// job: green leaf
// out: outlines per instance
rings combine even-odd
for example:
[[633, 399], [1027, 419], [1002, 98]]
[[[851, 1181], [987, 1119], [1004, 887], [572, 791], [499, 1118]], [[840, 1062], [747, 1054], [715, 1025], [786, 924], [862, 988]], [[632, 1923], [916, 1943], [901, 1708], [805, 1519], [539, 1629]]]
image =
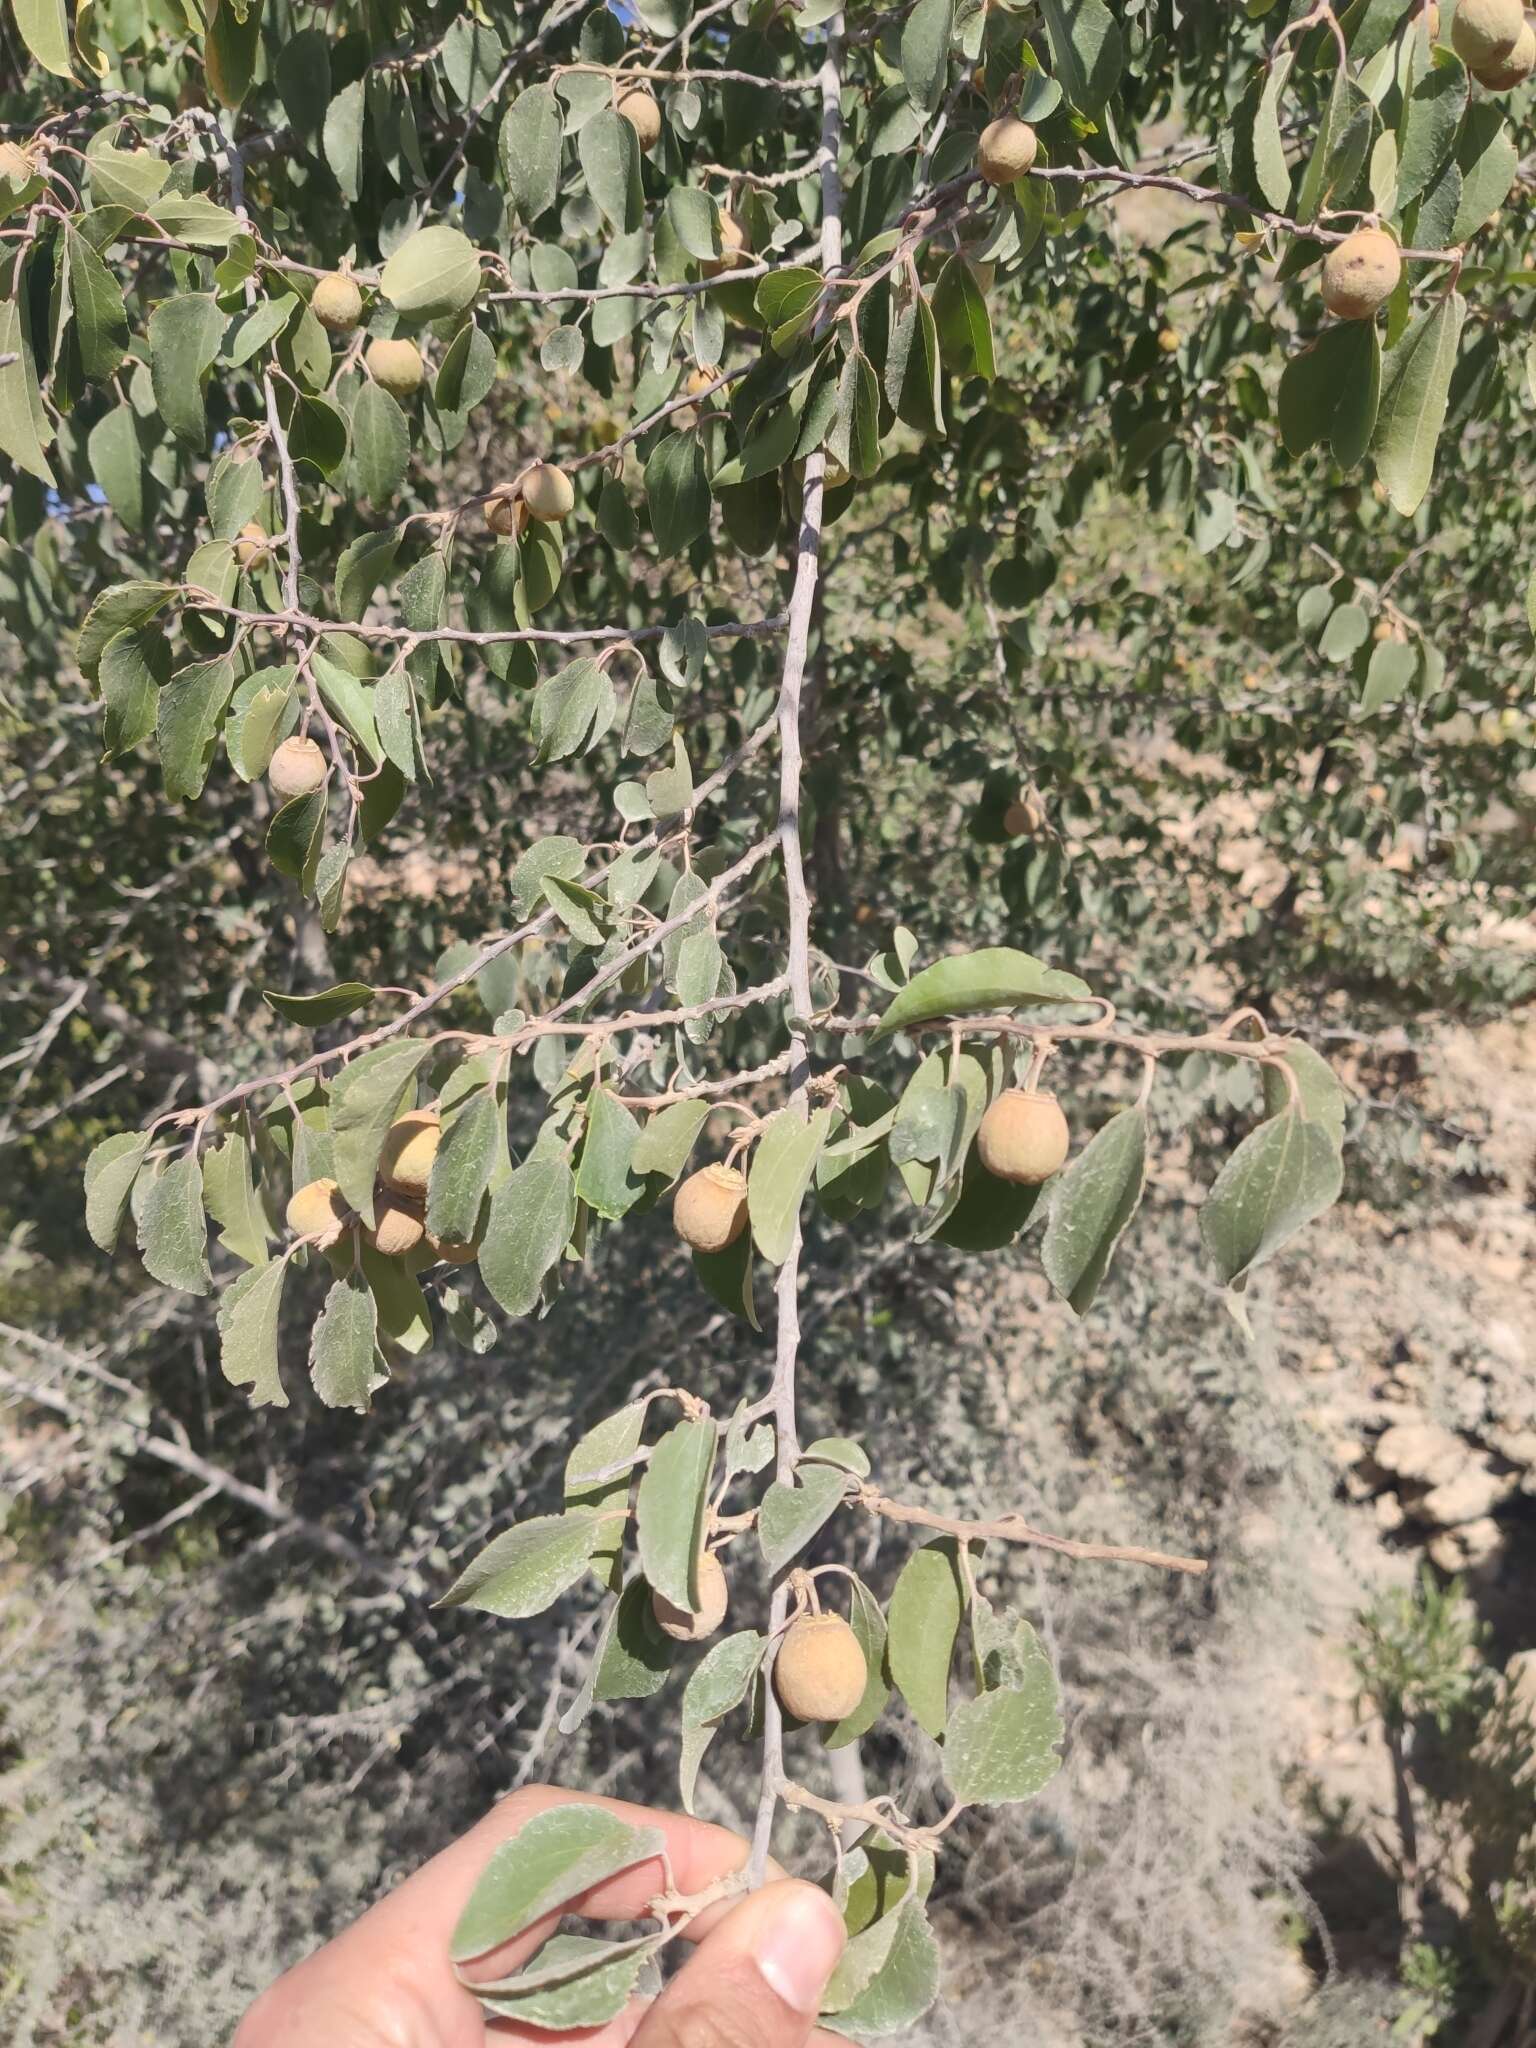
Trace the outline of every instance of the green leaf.
[[1352, 603], [1338, 605], [1331, 615], [1319, 641], [1319, 653], [1327, 660], [1338, 663], [1350, 660], [1370, 636], [1370, 618], [1362, 606]]
[[1271, 208], [1282, 212], [1288, 208], [1291, 186], [1291, 173], [1286, 161], [1279, 114], [1280, 104], [1294, 59], [1288, 50], [1273, 60], [1269, 68], [1257, 107], [1252, 134], [1253, 161], [1260, 192]]
[[591, 2032], [624, 2014], [638, 1992], [660, 1988], [652, 1959], [668, 1937], [661, 1933], [616, 1940], [560, 1933], [549, 1940], [526, 1967], [493, 1985], [475, 1987], [485, 2013], [516, 2022], [518, 2029]]
[[449, 1959], [458, 1964], [503, 1945], [620, 1871], [662, 1855], [665, 1843], [660, 1828], [632, 1826], [604, 1808], [564, 1803], [535, 1816], [514, 1836], [497, 1846], [463, 1910], [450, 1940]]
[[682, 1699], [682, 1740], [680, 1764], [680, 1794], [684, 1812], [693, 1815], [698, 1769], [709, 1743], [721, 1720], [741, 1705], [754, 1681], [766, 1649], [765, 1637], [754, 1631], [741, 1631], [729, 1635], [713, 1644], [691, 1674]]
[[67, 272], [83, 373], [92, 382], [109, 378], [122, 362], [128, 343], [128, 322], [121, 289], [96, 251], [70, 223], [66, 223], [65, 243]]
[[1013, 948], [995, 947], [946, 958], [921, 971], [898, 993], [884, 1013], [870, 1041], [873, 1045], [901, 1030], [939, 1018], [1003, 1011], [1031, 1003], [1078, 1003], [1092, 998], [1087, 984], [1067, 971], [1049, 968], [1034, 957]]
[[649, 1118], [640, 1133], [631, 1160], [631, 1171], [636, 1175], [661, 1174], [669, 1183], [678, 1177], [688, 1160], [711, 1109], [708, 1100], [696, 1099], [670, 1104]]
[[1110, 1119], [1057, 1180], [1041, 1254], [1043, 1267], [1054, 1289], [1067, 1299], [1079, 1317], [1086, 1314], [1106, 1273], [1123, 1232], [1140, 1203], [1144, 1184], [1147, 1125], [1145, 1110], [1131, 1106]]
[[598, 1652], [593, 1680], [593, 1697], [600, 1703], [653, 1696], [665, 1684], [671, 1669], [675, 1646], [663, 1633], [654, 1619], [651, 1589], [643, 1578], [636, 1578], [625, 1588], [617, 1604], [608, 1638]]
[[431, 320], [462, 311], [477, 295], [481, 280], [479, 257], [474, 247], [460, 230], [441, 224], [418, 229], [391, 255], [380, 274], [379, 289], [395, 308], [413, 319]]
[[337, 1021], [367, 1005], [378, 992], [373, 986], [350, 980], [310, 994], [296, 995], [264, 990], [264, 1000], [279, 1016], [312, 1029]]
[[134, 1183], [151, 1142], [147, 1133], [125, 1132], [106, 1138], [91, 1151], [84, 1171], [85, 1217], [87, 1230], [93, 1242], [106, 1253], [114, 1251]]
[[298, 883], [301, 894], [307, 896], [315, 892], [326, 811], [326, 792], [322, 789], [291, 800], [276, 813], [268, 830], [266, 845], [268, 856], [278, 871], [291, 877]]
[[281, 1382], [279, 1366], [279, 1328], [282, 1293], [288, 1262], [280, 1258], [244, 1272], [220, 1297], [217, 1314], [221, 1368], [230, 1385], [249, 1388], [252, 1404], [286, 1407], [289, 1401]]
[[131, 534], [142, 533], [145, 516], [145, 470], [133, 408], [125, 403], [104, 414], [91, 429], [87, 445], [91, 471], [117, 517]]
[[444, 1131], [432, 1168], [427, 1205], [427, 1227], [435, 1236], [465, 1243], [474, 1241], [484, 1196], [504, 1141], [504, 1114], [494, 1089], [478, 1092], [457, 1112]]
[[1443, 424], [1465, 311], [1465, 301], [1454, 291], [1418, 317], [1386, 359], [1386, 377], [1373, 444], [1378, 471], [1394, 510], [1409, 517], [1422, 502], [1432, 476], [1436, 446]]
[[645, 465], [644, 480], [656, 547], [664, 559], [681, 553], [708, 528], [712, 502], [705, 459], [695, 432], [667, 434], [652, 450]]
[[201, 1171], [197, 1158], [186, 1152], [150, 1181], [138, 1222], [138, 1244], [147, 1272], [165, 1285], [197, 1296], [209, 1293], [211, 1286], [207, 1254]]
[[849, 1621], [864, 1657], [867, 1675], [864, 1695], [849, 1715], [823, 1729], [824, 1746], [833, 1750], [860, 1739], [873, 1727], [885, 1709], [891, 1691], [887, 1667], [887, 1628], [879, 1604], [859, 1579], [853, 1579], [850, 1585], [851, 1595]]
[[578, 138], [578, 155], [592, 199], [618, 233], [635, 233], [644, 223], [644, 201], [641, 183], [641, 153], [633, 125], [613, 108], [603, 108], [582, 126]]
[[[1336, 1146], [1342, 1146], [1348, 1106], [1348, 1095], [1327, 1061], [1310, 1046], [1297, 1041], [1281, 1057], [1295, 1078], [1302, 1116], [1326, 1130]], [[1291, 1106], [1291, 1092], [1284, 1075], [1268, 1064], [1262, 1069], [1264, 1102], [1267, 1115], [1276, 1117]]]
[[361, 187], [363, 142], [365, 119], [365, 81], [357, 79], [344, 87], [331, 99], [324, 118], [323, 133], [323, 152], [325, 160], [349, 205], [357, 201]]
[[[855, 1997], [837, 2005], [833, 2016], [835, 2027], [861, 2041], [904, 2033], [931, 2008], [939, 1992], [939, 1967], [937, 1946], [919, 1894], [909, 1891], [889, 1918], [889, 1935], [883, 1922], [869, 1933], [880, 1937], [881, 1953], [876, 1969]], [[853, 1961], [851, 1942], [828, 1990], [831, 1998], [846, 1965]]]
[[410, 432], [405, 416], [397, 401], [372, 379], [366, 379], [359, 389], [351, 414], [351, 448], [357, 477], [364, 496], [375, 505], [391, 504], [407, 474], [410, 458]]
[[1462, 190], [1448, 237], [1450, 244], [1463, 244], [1505, 203], [1518, 172], [1519, 155], [1502, 111], [1490, 101], [1481, 101], [1468, 110], [1457, 145], [1456, 158], [1462, 172]]
[[592, 1092], [577, 1178], [577, 1195], [596, 1213], [611, 1220], [621, 1219], [645, 1191], [643, 1181], [633, 1173], [632, 1160], [640, 1129], [637, 1117], [607, 1089], [599, 1087]]
[[526, 88], [506, 111], [500, 131], [499, 152], [509, 191], [523, 221], [530, 225], [553, 204], [558, 193], [562, 122], [559, 102], [552, 88], [545, 83]]
[[1278, 412], [1283, 441], [1289, 454], [1299, 455], [1328, 438], [1341, 467], [1350, 468], [1363, 457], [1374, 430], [1379, 405], [1381, 378], [1381, 349], [1376, 324], [1368, 321], [1341, 321], [1324, 329], [1317, 340], [1288, 360], [1281, 377], [1278, 395]]
[[799, 1211], [835, 1112], [825, 1106], [804, 1121], [793, 1107], [782, 1109], [768, 1119], [752, 1155], [748, 1179], [748, 1206], [752, 1237], [763, 1257], [780, 1266], [788, 1256], [799, 1226]]
[[716, 1452], [716, 1430], [709, 1420], [684, 1418], [656, 1443], [639, 1485], [636, 1503], [636, 1529], [641, 1568], [650, 1586], [675, 1606], [690, 1613], [697, 1610], [697, 1562], [703, 1538], [709, 1484]]
[[1201, 1235], [1224, 1283], [1234, 1285], [1337, 1199], [1343, 1178], [1340, 1152], [1328, 1129], [1289, 1110], [1262, 1123], [1243, 1140], [1224, 1167], [1200, 1211]]
[[801, 1465], [792, 1484], [775, 1480], [764, 1493], [759, 1508], [757, 1533], [764, 1560], [773, 1573], [800, 1553], [830, 1518], [845, 1496], [847, 1475], [832, 1466]]
[[1368, 716], [1397, 702], [1411, 685], [1420, 665], [1417, 646], [1391, 639], [1375, 643], [1370, 656], [1361, 703], [1361, 715]]
[[890, 1675], [921, 1727], [936, 1739], [943, 1736], [948, 1717], [948, 1676], [964, 1604], [956, 1540], [946, 1536], [913, 1552], [898, 1578], [889, 1603], [887, 1656]]
[[493, 1194], [489, 1219], [479, 1258], [480, 1275], [495, 1300], [509, 1316], [526, 1315], [538, 1304], [543, 1278], [559, 1259], [575, 1222], [576, 1202], [574, 1178], [565, 1160], [534, 1156], [518, 1167]]
[[335, 1076], [330, 1089], [330, 1115], [333, 1144], [333, 1173], [343, 1196], [369, 1226], [374, 1220], [373, 1195], [375, 1177], [386, 1133], [431, 1047], [420, 1040], [371, 1048], [356, 1057]]
[[184, 293], [161, 301], [149, 318], [147, 333], [153, 390], [159, 411], [173, 435], [201, 449], [208, 438], [203, 394], [206, 377], [219, 352], [227, 320], [213, 297], [208, 294]]
[[365, 1413], [371, 1404], [371, 1394], [383, 1379], [375, 1370], [377, 1311], [372, 1293], [356, 1272], [334, 1283], [313, 1329], [310, 1350], [310, 1377], [320, 1400], [329, 1407], [348, 1407]]
[[957, 1800], [967, 1805], [1017, 1803], [1034, 1797], [1061, 1767], [1057, 1748], [1063, 1733], [1056, 1680], [1048, 1665], [1036, 1668], [1025, 1688], [996, 1688], [959, 1704], [950, 1716], [945, 1738], [944, 1771]]
[[219, 728], [234, 685], [234, 663], [228, 656], [192, 665], [174, 674], [159, 696], [157, 723], [157, 738], [166, 793], [169, 798], [193, 801], [201, 794], [215, 749]]
[[69, 25], [63, 0], [12, 0], [12, 8], [18, 31], [31, 54], [47, 71], [76, 83]]
[[[565, 1466], [564, 1486], [566, 1507], [609, 1508], [627, 1503], [638, 1446], [648, 1410], [645, 1401], [637, 1399], [587, 1432], [570, 1453]], [[597, 1547], [590, 1562], [598, 1581], [618, 1590], [621, 1582], [624, 1521], [616, 1518], [611, 1537]], [[611, 1471], [607, 1479], [595, 1479], [593, 1475]]]
[[253, 1177], [250, 1147], [240, 1131], [230, 1131], [220, 1144], [204, 1154], [202, 1164], [204, 1206], [220, 1230], [220, 1243], [250, 1266], [259, 1266], [267, 1262], [269, 1233], [267, 1218]]
[[949, 48], [954, 25], [954, 0], [918, 0], [903, 29], [900, 44], [900, 67], [908, 95], [914, 105], [931, 114], [938, 108], [947, 81]]
[[16, 360], [0, 365], [0, 450], [25, 471], [52, 487], [56, 481], [44, 450], [53, 437], [53, 427], [43, 408], [31, 338], [26, 289], [24, 283], [18, 296], [0, 300], [0, 356], [15, 356]]
[[988, 380], [995, 376], [995, 360], [990, 317], [986, 299], [967, 260], [957, 253], [945, 263], [930, 300], [941, 353], [946, 364], [958, 375], [976, 375]]
[[[358, 1253], [363, 1277], [375, 1306], [379, 1338], [413, 1356], [420, 1356], [432, 1343], [433, 1331], [430, 1309], [414, 1272], [403, 1260], [384, 1256], [364, 1239]], [[385, 1376], [381, 1373], [374, 1385], [382, 1384]]]
[[103, 754], [108, 760], [132, 750], [154, 731], [161, 694], [167, 683], [171, 656], [169, 645], [159, 631], [129, 629], [115, 636], [102, 655], [98, 678], [103, 704]]
[[602, 1515], [582, 1510], [532, 1519], [501, 1533], [477, 1555], [435, 1604], [446, 1607], [467, 1607], [509, 1619], [523, 1619], [542, 1612], [582, 1577], [605, 1523]]
[[1122, 34], [1104, 0], [1040, 0], [1055, 71], [1073, 105], [1091, 114], [1103, 106], [1117, 87], [1123, 66]]
[[1458, 57], [1443, 46], [1435, 51], [1432, 64], [1417, 80], [1404, 103], [1398, 129], [1398, 163], [1396, 205], [1400, 211], [1429, 186], [1448, 159], [1467, 103], [1469, 88], [1468, 76]]

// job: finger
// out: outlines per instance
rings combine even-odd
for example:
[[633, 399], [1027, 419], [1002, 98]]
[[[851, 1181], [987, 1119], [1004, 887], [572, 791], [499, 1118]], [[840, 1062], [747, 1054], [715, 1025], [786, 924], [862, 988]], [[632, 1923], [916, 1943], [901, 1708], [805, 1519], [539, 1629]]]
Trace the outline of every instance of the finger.
[[782, 1881], [768, 1885], [733, 1907], [649, 2010], [634, 2035], [634, 2048], [785, 2048], [807, 2048], [823, 1993], [846, 1940], [842, 1918], [826, 1894], [802, 1881]]

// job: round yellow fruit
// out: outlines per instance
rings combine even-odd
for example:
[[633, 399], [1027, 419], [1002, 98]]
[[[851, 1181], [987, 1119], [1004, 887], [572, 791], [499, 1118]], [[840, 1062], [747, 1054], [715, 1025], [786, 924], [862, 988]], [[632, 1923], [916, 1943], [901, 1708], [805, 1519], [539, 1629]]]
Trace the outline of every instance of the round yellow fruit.
[[851, 1626], [837, 1615], [801, 1615], [786, 1632], [773, 1665], [773, 1681], [780, 1703], [789, 1715], [802, 1722], [837, 1721], [850, 1714], [863, 1698], [868, 1676], [865, 1656]]
[[684, 386], [685, 392], [690, 396], [698, 396], [711, 390], [720, 375], [718, 366], [712, 368], [696, 367], [689, 373]]
[[512, 488], [503, 485], [484, 502], [483, 513], [486, 525], [491, 532], [501, 538], [515, 537], [527, 513]]
[[1157, 334], [1157, 344], [1160, 351], [1166, 354], [1171, 354], [1176, 352], [1180, 344], [1180, 338], [1176, 330], [1166, 326]]
[[699, 1605], [696, 1613], [677, 1607], [660, 1593], [653, 1590], [652, 1607], [654, 1616], [663, 1633], [674, 1640], [685, 1642], [701, 1641], [715, 1634], [724, 1620], [728, 1603], [728, 1583], [721, 1561], [713, 1551], [705, 1551], [700, 1559], [698, 1575]]
[[424, 1240], [424, 1219], [421, 1204], [391, 1191], [376, 1195], [374, 1225], [364, 1227], [364, 1236], [385, 1257], [402, 1257], [414, 1251]]
[[1513, 48], [1506, 58], [1490, 65], [1476, 67], [1472, 74], [1485, 89], [1492, 93], [1508, 92], [1525, 82], [1536, 68], [1536, 27], [1526, 18]]
[[272, 539], [257, 520], [245, 523], [233, 544], [234, 557], [239, 568], [248, 572], [266, 564], [273, 552]]
[[381, 388], [397, 399], [410, 397], [421, 388], [425, 373], [419, 348], [409, 340], [380, 338], [369, 343], [364, 359], [369, 373]]
[[1002, 821], [1003, 830], [1011, 837], [1031, 836], [1041, 829], [1045, 821], [1044, 809], [1037, 799], [1026, 796], [1008, 806], [1004, 813]]
[[1392, 236], [1380, 228], [1361, 228], [1331, 249], [1323, 262], [1321, 288], [1327, 309], [1341, 319], [1370, 318], [1398, 285], [1402, 268], [1401, 251]]
[[309, 738], [294, 736], [282, 742], [273, 753], [268, 769], [268, 782], [274, 793], [286, 800], [308, 795], [321, 788], [327, 777], [326, 757], [317, 743]]
[[386, 1133], [378, 1170], [385, 1185], [395, 1193], [414, 1199], [425, 1198], [441, 1139], [440, 1115], [434, 1110], [413, 1110], [395, 1119]]
[[339, 1238], [349, 1208], [334, 1179], [322, 1177], [296, 1189], [286, 1207], [286, 1222], [296, 1237], [316, 1239], [323, 1250]]
[[726, 1249], [740, 1237], [748, 1221], [746, 1177], [739, 1170], [715, 1162], [693, 1173], [681, 1184], [674, 1199], [673, 1220], [678, 1236], [693, 1249], [710, 1254]]
[[721, 208], [719, 222], [721, 253], [718, 258], [701, 260], [701, 272], [711, 278], [745, 263], [750, 253], [750, 241], [745, 225], [727, 208]]
[[983, 131], [978, 146], [977, 167], [984, 180], [995, 187], [1013, 183], [1027, 174], [1035, 161], [1038, 145], [1035, 129], [1014, 115], [1004, 115], [990, 123]]
[[1054, 1096], [1016, 1088], [1003, 1091], [983, 1115], [977, 1134], [977, 1147], [983, 1166], [998, 1179], [1022, 1185], [1037, 1185], [1049, 1179], [1064, 1163], [1070, 1147], [1070, 1134], [1064, 1114]]
[[1451, 26], [1451, 44], [1457, 54], [1473, 72], [1498, 66], [1513, 53], [1525, 23], [1524, 9], [1520, 0], [1458, 0]]
[[659, 104], [647, 87], [640, 84], [616, 87], [614, 102], [616, 110], [633, 128], [642, 152], [650, 152], [660, 138], [662, 127], [662, 113]]
[[341, 273], [334, 273], [321, 279], [316, 285], [310, 300], [310, 308], [321, 325], [330, 333], [345, 334], [355, 329], [361, 320], [363, 305], [361, 292], [354, 278]]
[[555, 465], [541, 462], [533, 466], [523, 478], [521, 489], [522, 499], [532, 517], [545, 523], [559, 523], [569, 516], [575, 505], [575, 489], [566, 473]]

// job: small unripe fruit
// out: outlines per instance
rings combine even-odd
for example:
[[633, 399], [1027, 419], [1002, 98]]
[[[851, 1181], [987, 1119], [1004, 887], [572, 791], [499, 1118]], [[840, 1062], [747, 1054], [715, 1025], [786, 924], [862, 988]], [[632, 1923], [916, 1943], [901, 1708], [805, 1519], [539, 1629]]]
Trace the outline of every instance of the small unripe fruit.
[[272, 539], [257, 520], [245, 523], [233, 544], [233, 552], [238, 567], [248, 572], [266, 564], [273, 552]]
[[364, 1236], [385, 1257], [402, 1257], [416, 1249], [424, 1239], [424, 1219], [420, 1204], [392, 1192], [384, 1192], [375, 1198], [375, 1220], [372, 1227], [364, 1226]]
[[1065, 1117], [1055, 1096], [1014, 1088], [1003, 1091], [983, 1115], [977, 1134], [977, 1149], [985, 1169], [999, 1179], [1022, 1185], [1037, 1185], [1049, 1179], [1064, 1163], [1070, 1147], [1070, 1136]]
[[286, 1220], [289, 1228], [298, 1238], [316, 1238], [322, 1249], [328, 1248], [340, 1235], [349, 1207], [333, 1178], [321, 1178], [301, 1186], [293, 1194], [286, 1208]]
[[575, 491], [570, 479], [563, 470], [554, 465], [542, 462], [533, 466], [524, 477], [521, 488], [522, 499], [532, 517], [546, 523], [559, 523], [569, 516], [575, 505]]
[[1157, 344], [1160, 351], [1166, 354], [1171, 354], [1176, 352], [1180, 344], [1180, 338], [1176, 330], [1166, 326], [1157, 334]]
[[369, 373], [381, 388], [397, 399], [409, 397], [419, 390], [424, 380], [424, 367], [419, 349], [409, 340], [380, 338], [371, 342], [366, 350], [364, 360]]
[[725, 1250], [740, 1237], [748, 1222], [746, 1177], [737, 1169], [715, 1162], [693, 1173], [679, 1187], [674, 1202], [673, 1217], [675, 1229], [682, 1240], [698, 1252], [713, 1253]]
[[721, 253], [718, 258], [701, 260], [701, 272], [708, 277], [716, 276], [743, 263], [750, 252], [750, 243], [746, 228], [728, 208], [721, 208], [719, 221]]
[[1521, 0], [1458, 0], [1451, 27], [1451, 43], [1457, 54], [1473, 72], [1498, 66], [1515, 50], [1525, 19]]
[[294, 736], [282, 742], [273, 753], [268, 769], [268, 782], [274, 793], [286, 800], [308, 795], [321, 788], [326, 781], [327, 767], [325, 755], [317, 743], [306, 737]]
[[652, 1592], [652, 1610], [657, 1623], [666, 1635], [676, 1641], [695, 1642], [703, 1640], [716, 1633], [725, 1618], [728, 1602], [728, 1584], [722, 1564], [714, 1552], [706, 1550], [700, 1558], [698, 1575], [699, 1609], [692, 1613], [676, 1606], [658, 1592]]
[[801, 1615], [786, 1632], [773, 1665], [773, 1681], [781, 1705], [794, 1719], [805, 1722], [839, 1721], [851, 1713], [863, 1698], [868, 1676], [865, 1655], [850, 1625], [836, 1615]]
[[1016, 182], [1031, 169], [1037, 154], [1037, 136], [1032, 126], [1013, 115], [1005, 115], [993, 121], [983, 130], [978, 147], [977, 166], [984, 180], [995, 187]]
[[485, 522], [489, 530], [498, 537], [509, 538], [517, 534], [522, 520], [526, 515], [517, 496], [509, 486], [503, 486], [485, 501], [483, 510]]
[[636, 84], [617, 88], [614, 103], [616, 110], [633, 128], [642, 152], [650, 152], [660, 138], [662, 127], [662, 112], [657, 100], [645, 86]]
[[1494, 64], [1475, 68], [1472, 75], [1490, 93], [1507, 93], [1526, 81], [1536, 67], [1536, 29], [1528, 17], [1524, 22], [1514, 47], [1506, 58]]
[[695, 367], [689, 374], [685, 382], [684, 391], [690, 396], [697, 396], [710, 390], [717, 380], [720, 373], [718, 367], [713, 368]]
[[319, 322], [329, 332], [342, 335], [356, 329], [362, 315], [362, 294], [354, 279], [340, 272], [321, 278], [311, 295], [310, 308]]
[[414, 1199], [425, 1198], [441, 1139], [441, 1119], [435, 1110], [410, 1111], [394, 1120], [387, 1132], [379, 1163], [379, 1173], [385, 1185], [395, 1193]]
[[1402, 272], [1401, 250], [1390, 234], [1379, 228], [1362, 228], [1329, 251], [1322, 268], [1321, 292], [1327, 309], [1341, 319], [1370, 318], [1396, 287]]

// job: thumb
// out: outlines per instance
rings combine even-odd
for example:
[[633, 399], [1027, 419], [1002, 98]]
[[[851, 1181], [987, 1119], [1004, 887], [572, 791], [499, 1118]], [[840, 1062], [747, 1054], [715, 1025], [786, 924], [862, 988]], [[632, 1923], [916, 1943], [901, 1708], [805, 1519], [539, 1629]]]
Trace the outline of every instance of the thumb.
[[846, 1936], [842, 1918], [826, 1894], [806, 1882], [787, 1880], [768, 1885], [735, 1905], [651, 2007], [634, 2038], [633, 2048], [802, 2048], [810, 2039], [822, 1993], [841, 1954]]

